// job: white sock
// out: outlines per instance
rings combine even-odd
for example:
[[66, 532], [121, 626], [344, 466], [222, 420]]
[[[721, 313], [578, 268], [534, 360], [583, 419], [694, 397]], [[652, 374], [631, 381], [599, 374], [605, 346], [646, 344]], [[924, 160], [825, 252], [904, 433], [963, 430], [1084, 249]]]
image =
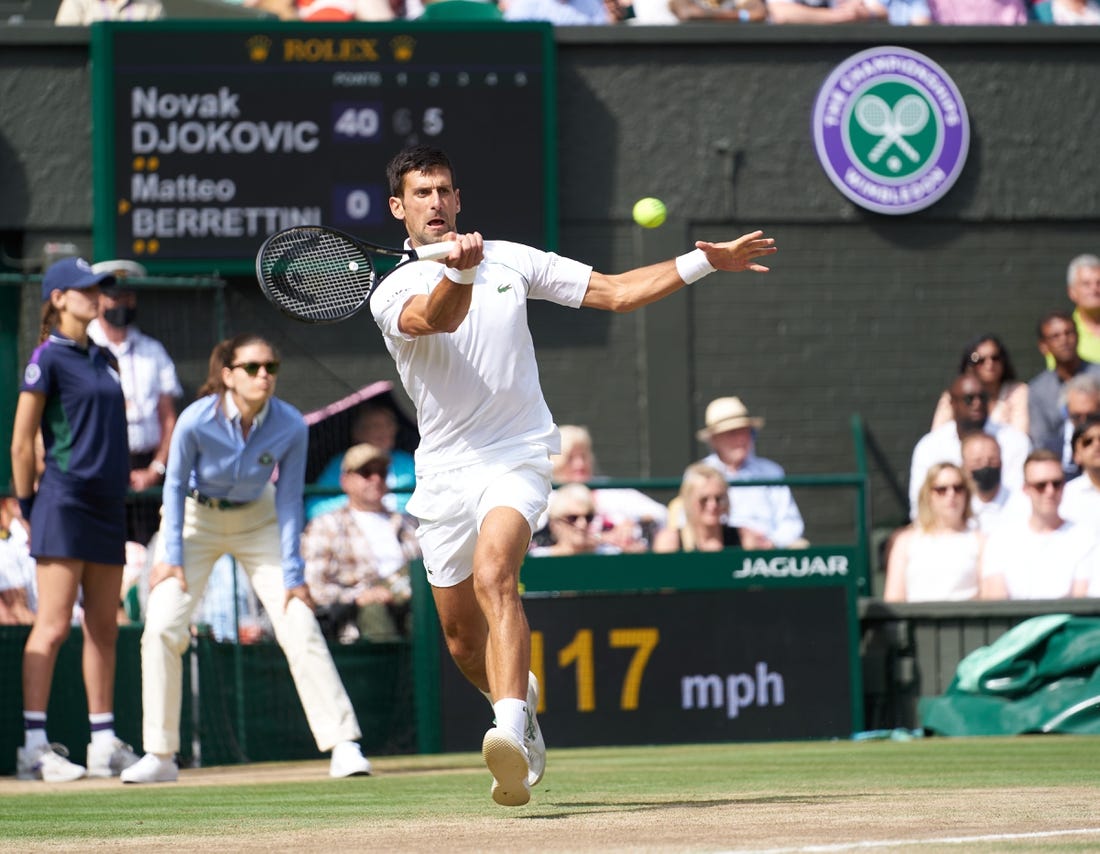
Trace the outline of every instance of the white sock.
[[46, 712], [23, 711], [25, 731], [24, 749], [37, 748], [49, 744], [46, 732]]
[[112, 745], [116, 737], [114, 729], [114, 718], [113, 713], [102, 713], [89, 714], [89, 722], [91, 730], [91, 743], [99, 747], [106, 745]]
[[522, 744], [526, 721], [526, 701], [514, 698], [504, 698], [494, 703], [493, 707], [496, 719], [496, 724], [498, 728], [511, 732]]

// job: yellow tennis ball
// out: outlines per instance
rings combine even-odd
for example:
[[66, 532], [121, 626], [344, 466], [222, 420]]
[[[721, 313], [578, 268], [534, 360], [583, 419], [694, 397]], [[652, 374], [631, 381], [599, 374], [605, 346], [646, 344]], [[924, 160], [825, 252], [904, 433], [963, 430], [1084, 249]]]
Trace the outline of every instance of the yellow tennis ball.
[[667, 209], [662, 201], [653, 197], [645, 197], [636, 202], [633, 208], [633, 217], [636, 223], [645, 228], [655, 228], [661, 226], [667, 218]]

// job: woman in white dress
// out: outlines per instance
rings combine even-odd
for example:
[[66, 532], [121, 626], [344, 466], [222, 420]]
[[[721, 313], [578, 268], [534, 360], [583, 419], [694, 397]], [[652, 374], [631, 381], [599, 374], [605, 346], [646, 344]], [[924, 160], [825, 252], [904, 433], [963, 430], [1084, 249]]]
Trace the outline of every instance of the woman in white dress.
[[985, 537], [971, 525], [971, 498], [975, 489], [968, 475], [957, 464], [938, 463], [931, 467], [919, 491], [917, 520], [897, 536], [889, 555], [884, 595], [884, 600], [898, 602], [968, 600], [978, 597], [980, 559]]

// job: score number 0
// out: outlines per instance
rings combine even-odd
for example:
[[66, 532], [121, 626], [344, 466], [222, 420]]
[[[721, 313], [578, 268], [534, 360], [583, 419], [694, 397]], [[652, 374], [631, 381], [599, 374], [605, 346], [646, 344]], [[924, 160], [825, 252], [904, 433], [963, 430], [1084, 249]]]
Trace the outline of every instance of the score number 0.
[[[620, 710], [629, 711], [638, 709], [641, 684], [648, 661], [660, 638], [659, 628], [654, 627], [614, 628], [608, 631], [608, 646], [613, 649], [635, 649], [622, 682], [619, 703]], [[574, 636], [571, 642], [557, 652], [557, 662], [559, 669], [575, 665], [577, 712], [593, 712], [596, 708], [594, 635], [591, 629], [581, 629]], [[541, 684], [545, 684], [545, 645], [543, 632], [531, 631], [531, 668]], [[545, 692], [540, 692], [538, 712], [544, 712], [546, 707]]]

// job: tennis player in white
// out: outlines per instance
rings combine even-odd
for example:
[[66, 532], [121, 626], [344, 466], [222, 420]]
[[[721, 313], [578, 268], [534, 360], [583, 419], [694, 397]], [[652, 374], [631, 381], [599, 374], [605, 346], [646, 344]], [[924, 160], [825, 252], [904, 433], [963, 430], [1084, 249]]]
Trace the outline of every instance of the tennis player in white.
[[559, 452], [559, 433], [542, 395], [526, 311], [528, 299], [623, 312], [652, 303], [716, 270], [767, 272], [755, 259], [775, 253], [774, 240], [757, 231], [725, 243], [696, 242], [696, 249], [676, 259], [616, 275], [604, 275], [579, 262], [512, 242], [484, 241], [479, 233], [457, 234], [456, 219], [461, 207], [451, 164], [443, 151], [422, 145], [400, 152], [388, 166], [391, 214], [404, 222], [412, 248], [452, 239], [457, 247], [443, 261], [408, 264], [386, 278], [371, 297], [371, 308], [406, 389], [416, 407], [421, 440], [416, 455], [417, 486], [406, 509], [420, 520], [418, 535], [447, 647], [462, 673], [492, 702], [496, 722], [483, 739], [483, 756], [494, 780], [490, 794], [499, 805], [518, 806], [530, 801], [530, 787], [542, 779], [546, 750], [537, 724], [538, 683], [530, 672], [530, 633], [518, 590], [519, 573], [533, 531], [543, 526], [551, 488], [550, 455]]

